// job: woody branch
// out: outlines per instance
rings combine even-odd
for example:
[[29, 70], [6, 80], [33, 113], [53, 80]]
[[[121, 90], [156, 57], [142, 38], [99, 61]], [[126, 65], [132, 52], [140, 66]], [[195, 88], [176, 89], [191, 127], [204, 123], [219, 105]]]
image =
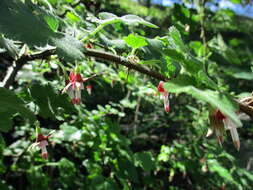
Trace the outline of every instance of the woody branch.
[[[168, 81], [170, 79], [169, 78], [158, 72], [151, 70], [150, 69], [146, 67], [135, 63], [128, 59], [124, 57], [105, 52], [92, 49], [88, 49], [83, 53], [87, 56], [90, 56], [112, 62], [119, 65], [122, 65], [128, 68], [139, 72], [156, 79], [164, 81]], [[8, 70], [6, 76], [3, 81], [2, 86], [6, 88], [9, 88], [13, 82], [18, 72], [27, 62], [32, 61], [38, 59], [46, 59], [51, 56], [56, 54], [55, 53], [55, 49], [51, 49], [43, 52], [29, 55], [24, 55], [17, 60], [16, 60], [14, 65], [10, 68]], [[237, 101], [240, 111], [245, 113], [251, 117], [252, 119], [253, 117], [253, 105], [250, 104], [253, 102], [242, 102], [238, 100]], [[253, 99], [251, 96], [251, 100]]]

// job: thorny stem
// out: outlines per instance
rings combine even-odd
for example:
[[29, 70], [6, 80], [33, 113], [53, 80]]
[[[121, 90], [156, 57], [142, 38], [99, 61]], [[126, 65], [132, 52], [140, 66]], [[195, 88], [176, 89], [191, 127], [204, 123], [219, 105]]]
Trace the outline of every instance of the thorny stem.
[[[85, 55], [90, 56], [101, 59], [113, 62], [113, 63], [125, 66], [129, 68], [154, 78], [158, 80], [166, 81], [170, 80], [169, 78], [160, 73], [153, 71], [148, 68], [138, 64], [136, 64], [125, 58], [120, 56], [115, 55], [110, 53], [94, 50], [87, 49], [84, 53]], [[14, 68], [10, 74], [7, 74], [3, 81], [3, 85], [5, 88], [9, 88], [10, 84], [11, 86], [18, 72], [22, 67], [23, 65], [29, 61], [32, 61], [38, 59], [46, 59], [51, 56], [56, 54], [55, 53], [55, 49], [51, 49], [43, 52], [30, 55], [24, 55], [15, 62], [17, 63], [21, 63], [21, 66], [17, 67]], [[243, 102], [237, 101], [237, 102], [239, 106], [240, 110], [248, 115], [252, 118], [253, 118], [253, 106]]]
[[150, 69], [139, 64], [137, 64], [131, 61], [126, 58], [120, 56], [105, 52], [95, 50], [91, 50], [87, 49], [87, 51], [83, 53], [88, 56], [92, 56], [96, 58], [103, 59], [105, 60], [114, 62], [116, 64], [122, 65], [127, 67], [130, 69], [132, 69], [157, 79], [159, 80], [166, 81], [170, 80], [169, 78], [157, 72], [150, 70]]

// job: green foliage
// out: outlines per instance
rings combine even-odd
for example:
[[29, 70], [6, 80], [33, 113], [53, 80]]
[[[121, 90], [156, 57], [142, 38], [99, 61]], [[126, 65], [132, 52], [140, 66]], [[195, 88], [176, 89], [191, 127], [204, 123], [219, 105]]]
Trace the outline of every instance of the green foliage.
[[134, 15], [126, 15], [121, 17], [117, 17], [117, 16], [111, 13], [103, 12], [99, 14], [100, 19], [103, 19], [98, 21], [98, 22], [104, 24], [102, 23], [106, 23], [110, 20], [116, 20], [125, 24], [130, 25], [136, 25], [134, 26], [141, 24], [145, 25], [152, 28], [158, 28], [157, 26], [151, 23], [146, 21], [142, 18], [138, 16]]
[[156, 166], [155, 165], [154, 158], [153, 158], [151, 153], [149, 152], [142, 152], [140, 153], [136, 153], [135, 156], [135, 161], [137, 165], [141, 166], [144, 170], [148, 172], [149, 171], [150, 171], [154, 170]]
[[[252, 121], [242, 122], [237, 117], [238, 106], [235, 99], [252, 93], [252, 30], [253, 22], [251, 18], [240, 17], [230, 10], [210, 11], [208, 5], [204, 8], [199, 1], [194, 1], [196, 8], [189, 8], [184, 4], [176, 4], [170, 7], [148, 4], [152, 1], [134, 1], [130, 0], [116, 1], [99, 0], [95, 1], [55, 0], [1, 0], [0, 5], [0, 80], [6, 77], [8, 68], [14, 61], [32, 54], [36, 55], [46, 50], [56, 49], [56, 55], [42, 57], [25, 63], [18, 73], [9, 90], [5, 88], [0, 88], [0, 140], [0, 189], [86, 189], [94, 190], [167, 189], [173, 190], [192, 189], [240, 189], [251, 190], [253, 185], [252, 164]], [[229, 131], [222, 148], [216, 141], [215, 137], [205, 138], [205, 134], [210, 126], [208, 116], [213, 109], [218, 109], [237, 124], [239, 134], [241, 142], [241, 148], [239, 154], [233, 147]], [[158, 72], [171, 79], [165, 82], [164, 89], [170, 93], [170, 113], [164, 112], [163, 101], [159, 100], [157, 89], [159, 81], [134, 70], [125, 60], [138, 59], [138, 65], [153, 73]], [[73, 105], [67, 93], [61, 94], [70, 72], [77, 68], [85, 79], [81, 105]], [[36, 126], [40, 125], [42, 134], [46, 135], [54, 130], [48, 141], [48, 160], [42, 159], [39, 146], [32, 152], [27, 151], [31, 144], [36, 141]], [[87, 84], [93, 87], [90, 95], [86, 89]], [[103, 52], [98, 59], [95, 53]], [[119, 65], [119, 61], [130, 67]], [[240, 0], [230, 1], [241, 4]], [[89, 57], [92, 51], [95, 57]]]
[[2, 119], [0, 121], [0, 129], [1, 131], [6, 132], [10, 130], [12, 125], [12, 118], [14, 115], [14, 114], [18, 113], [25, 118], [29, 118], [32, 123], [35, 119], [35, 117], [33, 113], [27, 108], [25, 106], [24, 102], [16, 96], [13, 92], [8, 90], [4, 88], [0, 88], [0, 106], [1, 104], [0, 111], [0, 115]]
[[65, 113], [72, 113], [74, 112], [74, 108], [65, 94], [63, 95], [55, 92], [51, 85], [44, 85], [36, 84], [31, 87], [31, 95], [34, 100], [38, 106], [39, 108], [39, 115], [46, 118], [55, 118], [55, 115], [57, 115], [57, 113], [61, 112], [64, 110]]
[[129, 34], [128, 36], [124, 38], [124, 40], [128, 45], [134, 49], [137, 49], [144, 46], [148, 45], [145, 39], [146, 38], [144, 38], [140, 36], [136, 36], [133, 34]]
[[4, 48], [5, 49], [6, 49], [10, 56], [14, 59], [16, 59], [18, 55], [18, 49], [14, 43], [14, 42], [8, 39], [4, 38], [3, 34], [1, 37], [0, 35], [0, 47]]
[[[49, 16], [39, 8], [32, 4], [27, 5], [18, 0], [3, 0], [0, 4], [0, 32], [4, 34], [11, 39], [19, 40], [26, 43], [30, 45], [43, 46], [49, 44], [57, 47], [57, 51], [59, 56], [67, 60], [79, 60], [84, 58], [83, 53], [84, 49], [82, 45], [79, 41], [68, 35], [54, 32], [57, 30], [59, 21], [55, 18]], [[13, 22], [15, 24], [9, 24]]]
[[226, 93], [221, 93], [210, 90], [205, 90], [199, 89], [194, 86], [194, 82], [195, 82], [193, 79], [186, 75], [180, 75], [180, 76], [176, 78], [165, 84], [164, 88], [169, 92], [176, 93], [186, 93], [190, 95], [191, 95], [197, 99], [204, 101], [208, 103], [215, 108], [217, 108], [223, 113], [232, 119], [238, 126], [242, 125], [235, 112], [238, 110], [237, 104], [234, 101], [231, 97], [231, 96], [224, 94]]

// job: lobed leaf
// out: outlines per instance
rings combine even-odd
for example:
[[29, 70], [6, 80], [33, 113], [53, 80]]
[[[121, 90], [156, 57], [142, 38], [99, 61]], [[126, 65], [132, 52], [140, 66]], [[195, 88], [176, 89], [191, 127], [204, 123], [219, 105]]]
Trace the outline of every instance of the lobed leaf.
[[12, 126], [12, 118], [14, 114], [18, 113], [23, 117], [29, 119], [30, 119], [31, 122], [35, 121], [35, 116], [29, 109], [25, 107], [25, 105], [23, 101], [17, 97], [15, 93], [11, 91], [4, 88], [0, 88], [0, 118], [1, 116], [0, 123], [0, 131], [6, 132], [10, 130]]
[[124, 38], [124, 41], [130, 46], [134, 49], [137, 49], [144, 46], [148, 45], [144, 37], [135, 35], [133, 34], [129, 34], [128, 36]]

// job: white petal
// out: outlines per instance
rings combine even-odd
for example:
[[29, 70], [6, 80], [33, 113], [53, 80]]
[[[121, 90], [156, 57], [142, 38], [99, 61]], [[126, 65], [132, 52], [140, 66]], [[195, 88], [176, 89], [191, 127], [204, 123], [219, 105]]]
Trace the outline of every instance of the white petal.
[[239, 136], [236, 128], [231, 128], [230, 131], [233, 142], [239, 141]]
[[233, 128], [237, 128], [237, 126], [231, 119], [227, 118], [223, 120], [224, 125], [226, 130]]
[[164, 97], [164, 108], [166, 112], [169, 112], [170, 110], [169, 98], [168, 95]]
[[48, 143], [46, 140], [42, 140], [44, 141], [39, 142], [38, 146], [41, 148], [45, 147], [49, 144]]
[[227, 118], [228, 119], [224, 119], [224, 122], [223, 120], [226, 129], [230, 130], [230, 132], [234, 145], [239, 152], [240, 147], [240, 143], [239, 136], [237, 130], [237, 125], [231, 120]]
[[247, 114], [243, 113], [239, 113], [238, 116], [239, 119], [242, 120], [250, 120], [250, 118]]
[[75, 98], [77, 99], [81, 99], [81, 91], [80, 90], [76, 90], [75, 93]]
[[71, 89], [69, 89], [68, 92], [68, 94], [72, 100], [75, 96], [74, 91]]
[[42, 148], [41, 146], [42, 154], [44, 153], [48, 153], [47, 152], [46, 146], [43, 146]]
[[76, 84], [76, 88], [79, 89], [77, 90], [84, 89], [83, 83], [78, 82], [74, 83]]
[[210, 137], [213, 133], [213, 130], [209, 128], [208, 129], [206, 136], [206, 137]]

